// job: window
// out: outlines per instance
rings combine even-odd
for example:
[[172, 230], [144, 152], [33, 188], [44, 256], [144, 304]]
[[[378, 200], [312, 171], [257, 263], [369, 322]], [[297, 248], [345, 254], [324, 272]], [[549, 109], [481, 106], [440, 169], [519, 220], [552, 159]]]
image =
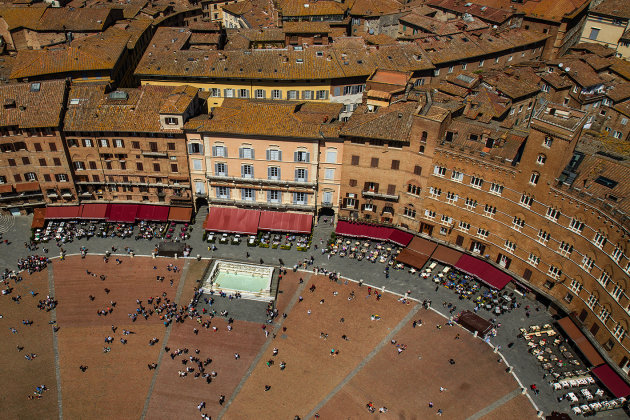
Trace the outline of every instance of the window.
[[455, 205], [458, 200], [458, 195], [454, 193], [450, 192], [447, 192], [446, 199], [448, 204]]
[[241, 178], [253, 178], [254, 176], [254, 166], [252, 165], [241, 165]]
[[414, 175], [416, 175], [420, 176], [422, 173], [422, 167], [418, 165], [415, 165], [414, 168]]
[[550, 136], [546, 136], [543, 142], [543, 146], [547, 148], [550, 148], [553, 142], [553, 140]]
[[375, 207], [374, 205], [370, 203], [367, 203], [363, 205], [363, 211], [369, 212], [373, 212], [375, 211]]
[[56, 152], [57, 150], [57, 145], [54, 143], [49, 143], [49, 147], [51, 152]]
[[132, 141], [132, 148], [135, 149], [140, 149], [140, 143], [137, 141]]
[[282, 98], [282, 91], [277, 89], [275, 89], [271, 91], [271, 98], [277, 100], [281, 100]]
[[392, 160], [391, 167], [392, 170], [398, 170], [400, 166], [400, 161], [398, 160]]
[[109, 147], [109, 143], [108, 139], [100, 139], [98, 140], [99, 144], [99, 147], [103, 147], [105, 148]]
[[149, 142], [149, 147], [151, 152], [158, 152], [158, 147], [157, 142]]
[[548, 93], [550, 89], [550, 86], [544, 83], [543, 83], [541, 87], [541, 91], [544, 92]]
[[467, 197], [465, 202], [465, 206], [467, 209], [472, 211], [473, 210], [477, 207], [478, 202], [475, 200], [471, 198]]
[[334, 180], [335, 178], [335, 169], [333, 168], [325, 168], [324, 175], [324, 179], [327, 180]]
[[525, 225], [525, 221], [515, 216], [513, 220], [513, 229], [514, 229], [520, 232]]
[[612, 254], [611, 253], [611, 258], [618, 264], [623, 254], [621, 247], [617, 246], [614, 250]]
[[497, 210], [495, 206], [491, 206], [487, 204], [486, 204], [484, 208], [484, 212], [485, 216], [490, 218], [494, 218], [495, 215]]
[[357, 202], [355, 198], [350, 197], [345, 199], [346, 201], [346, 208], [356, 208], [357, 204]]
[[176, 173], [178, 172], [178, 165], [175, 163], [173, 163], [169, 166], [171, 166], [171, 172]]
[[550, 234], [545, 231], [541, 229], [542, 230], [539, 230], [537, 237], [538, 242], [544, 245], [548, 242], [550, 238]]
[[582, 289], [582, 284], [578, 281], [574, 279], [572, 279], [570, 284], [570, 288], [575, 294], [579, 295], [579, 294]]
[[267, 156], [266, 157], [268, 161], [282, 161], [282, 151], [280, 150], [275, 149], [271, 149], [266, 151]]
[[37, 179], [37, 177], [35, 173], [31, 172], [27, 172], [26, 174], [25, 172], [25, 180], [28, 181], [36, 181]]
[[143, 163], [141, 162], [137, 162], [136, 165], [138, 171], [143, 171]]
[[160, 164], [158, 163], [153, 163], [153, 171], [156, 172], [160, 172]]
[[202, 181], [196, 181], [195, 184], [195, 193], [198, 194], [205, 194], [205, 183]]
[[491, 185], [489, 191], [490, 193], [501, 196], [504, 188], [503, 185], [501, 185], [497, 183], [491, 183]]
[[598, 277], [598, 282], [605, 288], [607, 288], [608, 285], [611, 279], [611, 278], [610, 274], [606, 271], [604, 269], [600, 275], [599, 279]]
[[415, 218], [416, 216], [416, 210], [411, 208], [405, 207], [404, 208], [403, 212], [404, 216], [411, 218]]
[[538, 181], [539, 181], [540, 175], [538, 172], [532, 172], [529, 182], [532, 185], [537, 185]]
[[224, 89], [224, 97], [226, 98], [230, 98], [234, 97], [234, 89], [228, 88], [226, 89]]
[[533, 265], [534, 266], [538, 266], [540, 262], [540, 257], [532, 253], [529, 254], [528, 260], [529, 264]]
[[608, 320], [610, 315], [610, 313], [607, 309], [602, 307], [602, 308], [598, 316], [598, 317], [605, 325]]
[[454, 66], [450, 66], [448, 69], [448, 73], [452, 73], [454, 70]]
[[316, 93], [316, 99], [320, 100], [324, 100], [328, 99], [328, 91], [326, 90], [318, 90]]
[[434, 72], [434, 76], [437, 76], [435, 77], [439, 76], [440, 72], [440, 69], [435, 69]]
[[76, 147], [78, 146], [77, 139], [67, 139], [66, 142], [69, 148], [70, 147]]
[[116, 148], [122, 148], [124, 147], [124, 143], [122, 139], [113, 139], [113, 146]]
[[227, 147], [221, 145], [217, 145], [212, 147], [212, 153], [213, 157], [227, 157]]
[[467, 66], [467, 63], [463, 63], [461, 66], [462, 70], [466, 70]]
[[577, 233], [582, 233], [584, 228], [584, 223], [574, 218], [572, 218], [570, 223], [569, 225], [569, 229]]
[[429, 193], [432, 198], [439, 198], [441, 195], [441, 189], [439, 188], [434, 187], [430, 187], [430, 191]]
[[352, 155], [351, 160], [351, 165], [356, 166], [360, 165], [359, 164], [359, 156], [355, 155]]
[[273, 203], [279, 203], [280, 201], [280, 192], [276, 190], [270, 190], [272, 191], [267, 191], [267, 201]]
[[85, 170], [85, 166], [84, 162], [76, 161], [75, 160], [74, 165], [75, 170], [80, 171]]
[[[45, 182], [51, 182], [51, 175], [49, 174], [44, 174], [44, 178]], [[0, 183], [2, 183], [1, 181]], [[6, 182], [6, 179], [5, 180]]]
[[250, 147], [242, 147], [240, 148], [239, 149], [239, 157], [242, 159], [254, 159], [255, 154], [254, 153], [254, 149]]
[[307, 194], [303, 192], [294, 192], [293, 195], [293, 203], [295, 204], [302, 205], [306, 205], [307, 203]]
[[524, 206], [525, 207], [530, 208], [533, 203], [534, 199], [530, 196], [526, 194], [521, 195], [520, 204]]
[[271, 166], [273, 167], [268, 167], [268, 179], [273, 180], [279, 180], [280, 178], [280, 169], [279, 167]]
[[478, 228], [477, 232], [477, 236], [481, 238], [486, 239], [489, 235], [489, 231], [485, 229], [481, 228]]
[[414, 195], [419, 196], [421, 192], [421, 187], [412, 184], [408, 184], [407, 191], [410, 194]]
[[165, 117], [165, 124], [168, 125], [177, 125], [178, 123], [178, 118], [174, 117]]
[[462, 221], [460, 221], [459, 224], [459, 230], [466, 232], [468, 232], [470, 228], [470, 223]]
[[22, 182], [22, 178], [20, 174], [14, 174], [14, 178], [15, 182]]
[[589, 39], [593, 40], [597, 40], [598, 35], [601, 29], [592, 27], [589, 35]]
[[446, 215], [442, 215], [441, 218], [441, 222], [443, 225], [450, 226], [453, 220], [452, 218]]
[[203, 144], [199, 143], [189, 143], [188, 146], [188, 153], [191, 154], [203, 154]]
[[564, 300], [568, 303], [571, 303], [573, 299], [573, 295], [571, 293], [567, 293], [565, 297], [564, 296]]
[[291, 100], [295, 100], [299, 99], [299, 91], [295, 90], [289, 90], [287, 93], [287, 99]]
[[573, 250], [573, 246], [569, 243], [564, 241], [562, 241], [559, 246], [559, 252], [563, 255], [568, 257], [569, 256], [570, 256]]
[[373, 168], [377, 168], [379, 164], [379, 158], [374, 158], [374, 156], [371, 160], [370, 166]]
[[92, 139], [82, 139], [83, 148], [84, 147], [93, 147]]
[[239, 89], [238, 92], [238, 97], [241, 98], [249, 98], [249, 90], [245, 89]]
[[551, 207], [550, 206], [547, 210], [546, 214], [546, 218], [555, 222], [557, 222], [560, 216], [560, 211], [555, 208]]
[[463, 173], [455, 170], [454, 169], [452, 173], [451, 180], [452, 180], [456, 182], [460, 182], [460, 184], [463, 180]]
[[42, 166], [47, 166], [47, 163], [45, 158], [40, 158], [39, 161], [39, 165]]
[[218, 88], [211, 88], [211, 97], [221, 97], [221, 90]]
[[562, 272], [559, 268], [552, 265], [549, 267], [548, 274], [549, 276], [555, 279], [557, 279], [561, 276]]
[[473, 188], [481, 189], [482, 186], [484, 181], [483, 180], [483, 179], [472, 175], [470, 183]]
[[594, 266], [594, 260], [587, 256], [583, 256], [582, 262], [581, 264], [583, 269], [589, 272], [591, 271]]
[[598, 304], [598, 300], [595, 295], [591, 294], [586, 302], [588, 307], [592, 310]]
[[432, 220], [434, 219], [436, 215], [435, 211], [425, 210], [425, 217]]
[[327, 149], [326, 154], [326, 163], [336, 163], [337, 161], [337, 150], [335, 149]]
[[167, 144], [167, 149], [170, 151], [175, 151], [176, 149], [175, 143], [170, 142], [168, 143]]
[[310, 90], [306, 90], [302, 91], [302, 99], [307, 100], [312, 100], [314, 96], [314, 91]]
[[61, 162], [60, 158], [53, 158], [54, 167], [55, 166], [61, 166]]
[[516, 248], [516, 244], [513, 242], [509, 240], [506, 240], [505, 245], [505, 249], [510, 252], [512, 253], [514, 252]]
[[295, 169], [295, 181], [300, 182], [307, 182], [308, 180], [307, 170], [303, 168], [299, 168]]
[[308, 152], [304, 151], [297, 151], [295, 152], [294, 153], [294, 161], [297, 162], [309, 162], [310, 160], [310, 155]]
[[251, 188], [245, 188], [241, 189], [241, 199], [247, 201], [253, 201], [254, 199], [254, 190]]
[[440, 166], [434, 166], [434, 175], [442, 177], [444, 177], [446, 173], [446, 167]]
[[613, 332], [613, 334], [618, 341], [621, 342], [622, 342], [625, 337], [626, 333], [624, 328], [620, 325], [622, 324], [617, 324], [614, 329]]
[[22, 157], [22, 164], [25, 165], [30, 165], [30, 159], [27, 157]]
[[546, 155], [542, 154], [538, 154], [537, 158], [536, 163], [540, 165], [544, 165], [546, 161]]
[[55, 177], [57, 182], [68, 182], [68, 178], [66, 174], [56, 174]]
[[216, 190], [217, 197], [223, 199], [229, 199], [230, 197], [230, 188], [221, 186], [218, 186]]
[[615, 285], [611, 294], [615, 300], [619, 301], [620, 298], [623, 293], [623, 289], [618, 285]]

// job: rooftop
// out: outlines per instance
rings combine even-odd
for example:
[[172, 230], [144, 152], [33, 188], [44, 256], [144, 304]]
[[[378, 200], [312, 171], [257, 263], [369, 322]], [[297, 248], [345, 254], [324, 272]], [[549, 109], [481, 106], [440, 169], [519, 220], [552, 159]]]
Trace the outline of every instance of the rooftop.
[[365, 105], [359, 106], [342, 128], [341, 135], [347, 137], [354, 137], [371, 139], [390, 140], [401, 142], [410, 142], [411, 129], [419, 104], [411, 101], [394, 103], [387, 107], [380, 107], [373, 112], [369, 111]]
[[225, 98], [221, 107], [216, 107], [210, 115], [203, 115], [190, 119], [186, 125], [186, 129], [201, 132], [230, 134], [235, 135], [291, 137], [318, 139], [324, 137], [332, 138], [337, 137], [340, 124], [337, 118], [343, 107], [343, 104], [307, 102], [244, 99]]
[[0, 125], [4, 127], [15, 126], [22, 128], [33, 128], [56, 127], [60, 126], [66, 88], [66, 80], [56, 80], [31, 83], [0, 84], [0, 99], [3, 103], [0, 107]]
[[591, 13], [601, 14], [609, 16], [618, 17], [626, 19], [630, 19], [630, 6], [626, 0], [605, 0], [596, 6], [590, 9]]
[[104, 86], [92, 86], [76, 85], [71, 88], [68, 96], [69, 100], [63, 127], [68, 131], [135, 132], [181, 132], [181, 130], [163, 130], [160, 124], [159, 113], [176, 114], [183, 113], [197, 93], [197, 89], [189, 86], [169, 86], [147, 85], [134, 89], [118, 89], [119, 94], [112, 96], [105, 92]]

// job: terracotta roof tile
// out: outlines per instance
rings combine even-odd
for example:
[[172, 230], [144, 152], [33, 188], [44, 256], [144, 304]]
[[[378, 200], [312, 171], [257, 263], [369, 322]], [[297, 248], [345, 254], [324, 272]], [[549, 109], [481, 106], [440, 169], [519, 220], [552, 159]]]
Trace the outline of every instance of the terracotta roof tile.
[[181, 130], [162, 130], [159, 119], [160, 113], [164, 108], [165, 113], [182, 113], [190, 102], [196, 89], [189, 86], [169, 86], [147, 85], [134, 89], [118, 89], [127, 94], [127, 99], [112, 99], [105, 92], [103, 86], [90, 86], [76, 85], [71, 88], [68, 96], [69, 100], [63, 127], [68, 131], [104, 131], [135, 132], [181, 132]]
[[481, 6], [486, 6], [504, 10], [511, 10], [518, 13], [523, 13], [529, 16], [545, 20], [557, 22], [561, 21], [565, 17], [570, 18], [574, 16], [585, 7], [588, 7], [589, 0], [567, 0], [545, 1], [526, 1], [522, 3], [514, 2], [511, 0], [475, 0], [475, 3]]
[[223, 102], [221, 107], [215, 108], [211, 116], [204, 115], [191, 119], [186, 125], [186, 129], [210, 133], [226, 133], [240, 135], [290, 137], [318, 139], [323, 135], [327, 137], [337, 137], [340, 124], [337, 119], [344, 105], [332, 103], [298, 102], [226, 98]]
[[396, 0], [355, 0], [350, 9], [350, 15], [355, 16], [378, 16], [395, 13], [399, 11], [403, 5], [403, 3]]
[[112, 26], [103, 33], [76, 39], [68, 45], [57, 46], [40, 50], [27, 50], [19, 51], [11, 75], [12, 79], [23, 78], [46, 75], [58, 75], [69, 72], [81, 72], [99, 70], [113, 70], [126, 48], [130, 35], [125, 31]]
[[33, 128], [56, 127], [60, 126], [66, 88], [65, 80], [30, 83], [0, 84], [0, 126], [16, 126], [22, 128]]
[[503, 23], [515, 14], [513, 11], [476, 4], [467, 1], [455, 0], [432, 0], [427, 3], [430, 7], [431, 6], [445, 9], [455, 11], [461, 14], [467, 13], [485, 21], [497, 24], [501, 24]]
[[393, 140], [403, 142], [409, 142], [410, 136], [415, 114], [419, 104], [415, 102], [400, 102], [386, 107], [379, 108], [374, 112], [369, 112], [366, 106], [362, 105], [357, 108], [341, 130], [341, 135], [347, 137], [354, 137], [387, 140]]
[[590, 13], [602, 14], [604, 15], [625, 18], [630, 20], [630, 6], [626, 0], [605, 0], [593, 8], [590, 9]]
[[43, 14], [37, 24], [37, 31], [62, 31], [85, 32], [100, 32], [104, 30], [107, 20], [112, 14], [112, 10], [108, 8], [48, 8]]
[[40, 4], [30, 7], [17, 7], [5, 5], [0, 7], [0, 15], [7, 25], [9, 30], [14, 30], [22, 27], [32, 29], [36, 28], [41, 17], [49, 6]]

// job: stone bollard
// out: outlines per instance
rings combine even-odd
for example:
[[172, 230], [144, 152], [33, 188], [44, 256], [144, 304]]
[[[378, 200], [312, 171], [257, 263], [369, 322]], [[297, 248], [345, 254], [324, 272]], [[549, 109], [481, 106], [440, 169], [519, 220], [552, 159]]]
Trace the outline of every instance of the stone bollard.
[[152, 252], [152, 258], [155, 259], [156, 257], [156, 253], [154, 252]]
[[201, 261], [201, 255], [197, 254], [196, 259], [197, 257], [197, 261]]
[[409, 293], [405, 292], [404, 297], [405, 299], [408, 298], [408, 294]]
[[493, 349], [493, 353], [497, 353], [498, 351], [498, 347], [494, 347]]
[[382, 293], [386, 292], [385, 291], [385, 286], [383, 286], [381, 290]]
[[521, 393], [524, 394], [528, 393], [527, 392], [525, 388], [523, 386], [521, 389]]
[[478, 336], [478, 332], [476, 330], [474, 333], [474, 337], [477, 337]]
[[133, 258], [134, 258], [135, 253], [132, 251], [130, 253], [130, 257]]
[[178, 255], [176, 252], [174, 255], [175, 260], [176, 259], [178, 259]]

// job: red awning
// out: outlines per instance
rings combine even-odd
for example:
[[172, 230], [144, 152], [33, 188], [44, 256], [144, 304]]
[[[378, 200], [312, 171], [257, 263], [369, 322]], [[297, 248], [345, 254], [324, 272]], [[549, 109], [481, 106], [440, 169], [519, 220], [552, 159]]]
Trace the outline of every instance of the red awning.
[[169, 221], [182, 222], [190, 222], [192, 215], [192, 208], [188, 207], [170, 207], [168, 218]]
[[79, 219], [82, 211], [82, 205], [75, 205], [73, 206], [66, 206], [46, 207], [46, 219]]
[[0, 193], [6, 193], [13, 192], [13, 185], [11, 184], [0, 184]]
[[617, 398], [626, 397], [630, 394], [630, 387], [608, 364], [603, 364], [591, 370], [591, 373], [595, 375], [612, 394]]
[[112, 204], [109, 216], [108, 221], [112, 222], [116, 222], [133, 223], [136, 219], [136, 215], [140, 206], [136, 204]]
[[269, 211], [261, 211], [258, 229], [262, 230], [271, 231], [299, 233], [311, 233], [312, 225], [313, 216], [309, 214], [290, 213]]
[[103, 220], [108, 218], [108, 213], [111, 209], [111, 205], [107, 204], [83, 204], [83, 210], [81, 216], [82, 219], [99, 220]]
[[260, 211], [256, 210], [251, 210], [236, 208], [216, 207], [212, 207], [204, 223], [205, 229], [209, 231], [232, 233], [249, 234], [253, 235], [257, 234], [260, 215]]
[[429, 256], [415, 252], [409, 248], [405, 248], [396, 256], [396, 261], [421, 270], [429, 259]]
[[407, 246], [415, 236], [411, 234], [394, 228], [390, 228], [390, 233], [389, 240], [392, 242], [402, 246]]
[[24, 192], [41, 191], [41, 188], [39, 182], [24, 182], [22, 183], [17, 183], [15, 186], [16, 191], [19, 192]]
[[146, 221], [167, 221], [169, 213], [169, 206], [151, 205], [140, 205], [140, 206], [136, 215], [136, 219]]
[[414, 237], [411, 241], [407, 246], [407, 250], [408, 249], [417, 253], [426, 255], [431, 256], [437, 247], [437, 243], [432, 242], [428, 240], [418, 237]]
[[499, 290], [503, 289], [512, 279], [510, 276], [488, 263], [466, 254], [463, 254], [455, 265], [456, 268], [467, 273], [475, 276], [488, 285]]

